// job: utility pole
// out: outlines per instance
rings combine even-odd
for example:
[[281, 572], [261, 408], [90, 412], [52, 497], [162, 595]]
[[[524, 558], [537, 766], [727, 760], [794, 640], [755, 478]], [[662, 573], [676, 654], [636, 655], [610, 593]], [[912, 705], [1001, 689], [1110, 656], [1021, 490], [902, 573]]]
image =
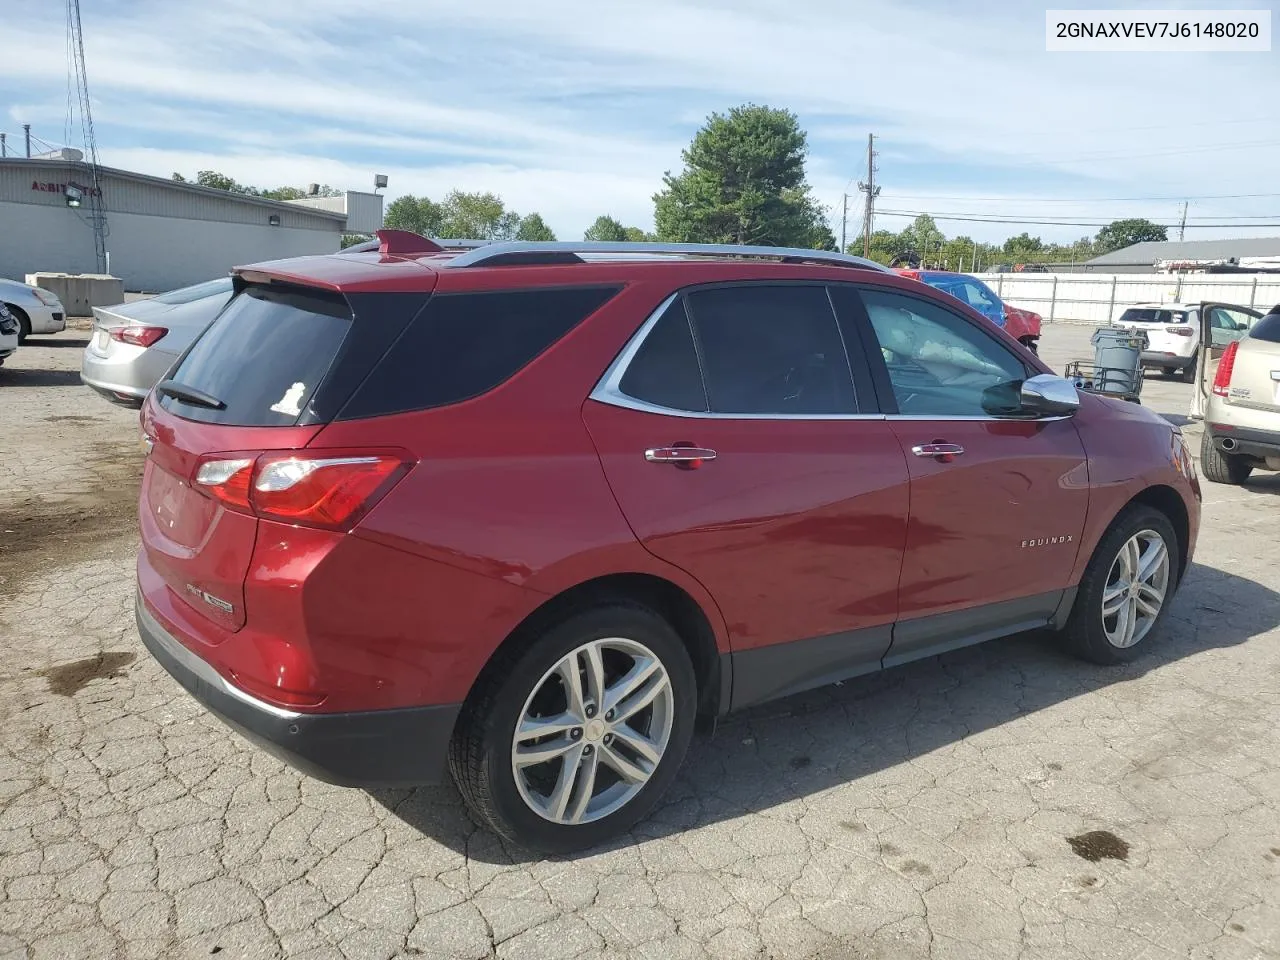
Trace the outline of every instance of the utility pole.
[[840, 250], [841, 254], [846, 252], [846, 240], [847, 218], [848, 196], [847, 192], [842, 195], [842, 210], [841, 229]]
[[30, 132], [31, 124], [23, 124], [25, 140], [25, 154], [28, 159], [31, 157], [31, 134]]
[[876, 186], [874, 180], [875, 167], [874, 162], [875, 152], [874, 145], [875, 134], [869, 134], [867, 152], [867, 179], [865, 183], [860, 181], [857, 188], [867, 195], [864, 215], [863, 236], [864, 256], [869, 258], [869, 250], [870, 238], [873, 231], [874, 201], [880, 191], [880, 187]]
[[7, 134], [0, 131], [0, 158], [7, 157], [7, 151], [6, 144]]
[[1188, 201], [1184, 201], [1181, 220], [1179, 228], [1179, 234], [1178, 238], [1180, 242], [1184, 239], [1188, 208]]

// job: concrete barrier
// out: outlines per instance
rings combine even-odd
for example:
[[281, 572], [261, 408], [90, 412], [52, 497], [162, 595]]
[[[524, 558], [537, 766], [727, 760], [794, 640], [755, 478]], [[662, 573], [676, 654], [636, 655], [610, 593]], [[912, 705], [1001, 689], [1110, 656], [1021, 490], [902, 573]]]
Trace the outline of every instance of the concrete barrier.
[[93, 307], [113, 305], [124, 301], [124, 285], [121, 279], [106, 275], [51, 273], [40, 273], [26, 274], [25, 283], [45, 289], [58, 296], [69, 317], [91, 317]]

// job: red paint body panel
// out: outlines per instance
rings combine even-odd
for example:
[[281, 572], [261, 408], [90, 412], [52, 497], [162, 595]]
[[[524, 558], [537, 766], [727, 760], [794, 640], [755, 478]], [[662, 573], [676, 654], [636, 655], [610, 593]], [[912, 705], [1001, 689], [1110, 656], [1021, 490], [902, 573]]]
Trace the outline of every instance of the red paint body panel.
[[[911, 516], [899, 598], [901, 618], [907, 619], [1044, 593], [1069, 585], [1089, 506], [1089, 478], [1083, 447], [1071, 419], [1051, 421], [965, 421], [893, 420], [893, 428], [906, 451], [918, 444], [937, 442], [958, 444], [965, 452], [946, 463], [928, 457], [908, 456], [911, 478]], [[1061, 543], [1023, 548], [1023, 540], [1063, 538]]]
[[[884, 420], [683, 420], [588, 401], [583, 411], [615, 495], [636, 534], [648, 550], [698, 579], [717, 600], [728, 623], [731, 644], [738, 650], [892, 623], [897, 613], [897, 583], [906, 531], [907, 509], [906, 463], [891, 430]], [[685, 442], [716, 451], [717, 457], [694, 471], [644, 460], [645, 449]]]
[[[627, 410], [586, 399], [635, 330], [675, 289], [696, 284], [748, 280], [855, 282], [893, 289], [978, 316], [943, 293], [909, 278], [837, 267], [743, 261], [670, 261], [440, 269], [447, 256], [389, 257], [370, 253], [283, 261], [246, 268], [246, 273], [347, 291], [459, 292], [557, 285], [623, 284], [620, 294], [505, 382], [475, 399], [436, 409], [302, 428], [239, 428], [190, 422], [146, 402], [142, 426], [155, 441], [140, 503], [139, 589], [145, 605], [178, 640], [252, 695], [317, 714], [460, 702], [498, 646], [531, 613], [559, 592], [613, 574], [642, 574], [666, 580], [688, 593], [706, 615], [721, 654], [850, 631], [1072, 586], [1112, 517], [1130, 498], [1153, 484], [1173, 487], [1188, 506], [1194, 543], [1199, 488], [1178, 461], [1172, 430], [1146, 410], [1085, 395], [1076, 418], [1053, 422], [682, 419]], [[408, 450], [414, 466], [348, 533], [263, 521], [224, 508], [190, 487], [198, 459], [209, 452], [302, 449], [310, 452], [390, 448]], [[692, 472], [644, 460], [644, 449], [681, 441], [717, 450], [717, 459]], [[911, 456], [909, 446], [938, 439], [960, 443], [966, 454], [946, 464]], [[1071, 546], [1022, 549], [1021, 540], [1068, 534]], [[188, 585], [234, 604], [230, 615], [189, 592]]]

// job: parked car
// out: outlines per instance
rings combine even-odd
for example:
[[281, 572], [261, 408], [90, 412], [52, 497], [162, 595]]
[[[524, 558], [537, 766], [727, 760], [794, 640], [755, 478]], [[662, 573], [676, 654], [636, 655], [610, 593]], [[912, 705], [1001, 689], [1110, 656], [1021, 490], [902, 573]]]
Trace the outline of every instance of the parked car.
[[1207, 304], [1201, 311], [1202, 374], [1198, 386], [1205, 421], [1200, 460], [1205, 476], [1214, 483], [1243, 484], [1255, 468], [1280, 472], [1280, 304], [1275, 305], [1268, 314], [1242, 328], [1237, 308]]
[[20, 331], [19, 322], [3, 303], [0, 303], [0, 367], [15, 352], [19, 345], [20, 339]]
[[57, 296], [49, 291], [17, 281], [0, 278], [0, 303], [4, 304], [17, 320], [19, 324], [19, 341], [23, 343], [30, 334], [48, 334], [65, 330], [65, 309]]
[[447, 766], [475, 817], [508, 839], [546, 851], [585, 848], [628, 828], [676, 777], [696, 720], [1007, 634], [1048, 627], [1081, 657], [1106, 665], [1130, 660], [1151, 646], [1194, 549], [1200, 512], [1199, 485], [1179, 430], [1144, 408], [1078, 392], [965, 303], [857, 257], [811, 250], [662, 244], [498, 243], [451, 256], [424, 238], [384, 231], [378, 251], [280, 261], [237, 270], [235, 297], [145, 401], [140, 419], [149, 449], [141, 490], [137, 620], [143, 642], [166, 670], [214, 713], [302, 770], [334, 783], [400, 785], [434, 782]]
[[[1204, 316], [1201, 303], [1149, 304], [1128, 307], [1112, 325], [1146, 333], [1149, 346], [1142, 354], [1143, 369], [1158, 369], [1168, 376], [1176, 376], [1188, 383], [1194, 382], [1201, 342], [1201, 327]], [[1220, 331], [1244, 331], [1259, 314], [1249, 308], [1225, 304], [1210, 304], [1214, 309], [1207, 314], [1209, 324]]]
[[1037, 313], [1004, 303], [1005, 331], [1033, 352], [1038, 354], [1038, 341], [1041, 335], [1042, 325], [1042, 317]]
[[1041, 326], [1041, 317], [1037, 314], [1004, 304], [992, 289], [981, 281], [969, 275], [944, 271], [901, 268], [896, 271], [899, 275], [920, 281], [949, 294], [970, 306], [997, 326], [1005, 328], [1008, 333], [1025, 346], [1036, 353]]
[[226, 304], [232, 294], [232, 280], [228, 276], [145, 299], [92, 309], [95, 317], [90, 342], [83, 353], [81, 380], [109, 401], [137, 408], [150, 390]]

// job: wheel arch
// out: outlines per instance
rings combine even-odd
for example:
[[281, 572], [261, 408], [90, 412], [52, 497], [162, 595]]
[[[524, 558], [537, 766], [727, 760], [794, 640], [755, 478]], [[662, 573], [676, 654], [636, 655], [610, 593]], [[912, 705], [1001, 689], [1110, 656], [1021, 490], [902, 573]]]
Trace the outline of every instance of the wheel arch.
[[716, 717], [729, 706], [730, 658], [721, 655], [710, 617], [693, 596], [675, 582], [650, 573], [625, 572], [603, 575], [575, 584], [550, 597], [523, 618], [491, 654], [472, 686], [472, 692], [489, 678], [492, 670], [510, 662], [515, 652], [554, 625], [580, 610], [614, 601], [628, 601], [648, 607], [667, 621], [679, 636], [690, 655], [698, 685], [699, 715]]
[[5, 305], [18, 321], [20, 329], [19, 336], [21, 340], [25, 340], [25, 338], [31, 334], [32, 328], [29, 315], [25, 310], [16, 304], [7, 301], [3, 301]]
[[1118, 516], [1131, 506], [1140, 504], [1148, 506], [1158, 511], [1168, 518], [1178, 539], [1179, 557], [1178, 580], [1181, 581], [1188, 565], [1188, 557], [1190, 546], [1190, 518], [1182, 496], [1172, 487], [1162, 484], [1157, 484], [1143, 489], [1131, 498], [1115, 515]]

